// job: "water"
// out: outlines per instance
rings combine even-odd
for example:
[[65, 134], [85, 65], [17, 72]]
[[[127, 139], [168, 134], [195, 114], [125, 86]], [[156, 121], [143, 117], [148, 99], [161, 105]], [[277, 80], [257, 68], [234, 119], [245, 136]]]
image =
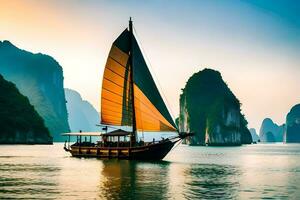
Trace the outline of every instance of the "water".
[[83, 159], [70, 157], [68, 153], [64, 152], [62, 144], [56, 144], [52, 146], [0, 145], [0, 199], [157, 199], [280, 199], [300, 199], [300, 145], [292, 144], [261, 144], [238, 147], [190, 147], [182, 145], [174, 149], [162, 162], [143, 162], [120, 160]]

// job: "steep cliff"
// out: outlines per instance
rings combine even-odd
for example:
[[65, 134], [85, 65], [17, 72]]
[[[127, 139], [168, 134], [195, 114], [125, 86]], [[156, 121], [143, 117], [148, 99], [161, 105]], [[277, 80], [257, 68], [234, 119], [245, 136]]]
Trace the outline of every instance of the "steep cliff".
[[260, 140], [259, 136], [257, 134], [256, 129], [252, 128], [249, 129], [249, 130], [251, 134], [253, 142], [259, 142]]
[[252, 142], [252, 138], [247, 126], [247, 121], [241, 113], [240, 110], [240, 103], [239, 101], [230, 90], [225, 82], [223, 81], [220, 73], [210, 69], [204, 69], [204, 70], [194, 74], [188, 81], [180, 96], [180, 106], [179, 127], [180, 131], [195, 132], [195, 136], [191, 137], [187, 143], [194, 145], [234, 145], [249, 144]]
[[297, 104], [291, 109], [286, 118], [286, 130], [284, 138], [284, 142], [289, 143], [300, 143], [300, 104]]
[[39, 53], [35, 54], [19, 49], [7, 41], [0, 42], [0, 72], [4, 77], [6, 79], [16, 84], [17, 87], [22, 94], [28, 97], [29, 100], [39, 114], [44, 120], [46, 126], [49, 130], [55, 141], [63, 141], [63, 138], [60, 134], [64, 132], [69, 132], [69, 128], [67, 114], [63, 84], [63, 75], [62, 68], [52, 57], [45, 55]]
[[261, 142], [282, 142], [283, 140], [283, 135], [285, 130], [285, 126], [284, 124], [280, 126], [273, 122], [272, 119], [268, 118], [267, 118], [263, 120], [259, 133], [259, 136], [261, 140]]
[[80, 130], [87, 132], [92, 131], [99, 131], [99, 127], [96, 127], [96, 124], [99, 124], [100, 122], [99, 114], [93, 106], [87, 101], [83, 100], [79, 93], [74, 90], [69, 89], [65, 89], [65, 93], [67, 102], [68, 117], [70, 128], [72, 132], [77, 132]]
[[0, 77], [0, 125], [1, 129], [0, 134], [0, 144], [52, 144], [52, 138], [48, 130], [45, 126], [43, 120], [35, 110], [33, 106], [30, 103], [27, 97], [23, 96], [18, 90], [14, 84], [5, 80], [1, 74]]

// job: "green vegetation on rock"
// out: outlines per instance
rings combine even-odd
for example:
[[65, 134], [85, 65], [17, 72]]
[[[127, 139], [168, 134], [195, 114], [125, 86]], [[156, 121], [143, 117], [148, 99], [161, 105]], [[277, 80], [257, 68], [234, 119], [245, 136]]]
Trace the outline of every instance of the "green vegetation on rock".
[[0, 42], [0, 72], [6, 80], [13, 82], [21, 93], [26, 96], [39, 114], [44, 120], [47, 128], [49, 129], [50, 133], [53, 137], [54, 141], [64, 141], [64, 138], [60, 134], [64, 132], [69, 132], [68, 118], [63, 83], [63, 73], [62, 68], [57, 61], [56, 61], [51, 57], [40, 53], [36, 54], [22, 50], [16, 47], [8, 41]]
[[289, 143], [300, 143], [300, 104], [296, 104], [298, 105], [293, 106], [286, 118], [286, 130], [284, 138], [284, 142]]
[[0, 143], [3, 144], [52, 144], [52, 138], [47, 128], [45, 127], [44, 122], [40, 115], [36, 112], [34, 108], [30, 103], [27, 97], [23, 96], [18, 90], [14, 84], [5, 80], [1, 74], [0, 77], [0, 125], [1, 129], [0, 134]]
[[239, 100], [234, 95], [222, 79], [221, 74], [217, 71], [209, 69], [204, 69], [190, 77], [180, 97], [180, 106], [179, 127], [180, 131], [193, 132], [196, 134], [187, 142], [193, 145], [202, 145], [206, 144], [211, 145], [237, 145], [251, 143], [252, 139], [251, 135], [247, 127], [247, 122], [245, 118], [241, 113]]

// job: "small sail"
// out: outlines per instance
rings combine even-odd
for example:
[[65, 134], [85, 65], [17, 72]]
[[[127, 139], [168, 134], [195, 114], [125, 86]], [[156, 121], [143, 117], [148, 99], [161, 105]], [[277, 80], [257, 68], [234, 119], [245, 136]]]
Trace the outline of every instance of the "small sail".
[[[101, 106], [101, 123], [106, 124], [124, 126], [122, 125], [132, 126], [132, 123], [136, 123], [136, 129], [140, 131], [176, 131], [176, 126], [157, 88], [145, 61], [135, 37], [126, 29], [114, 42], [110, 51], [105, 68], [102, 87]], [[135, 112], [135, 122], [133, 119], [133, 109]], [[130, 73], [132, 73], [133, 82], [131, 82]], [[130, 65], [130, 56], [132, 60], [132, 68]], [[132, 98], [132, 91], [134, 94], [134, 102]], [[133, 101], [134, 103], [134, 110], [133, 107]]]

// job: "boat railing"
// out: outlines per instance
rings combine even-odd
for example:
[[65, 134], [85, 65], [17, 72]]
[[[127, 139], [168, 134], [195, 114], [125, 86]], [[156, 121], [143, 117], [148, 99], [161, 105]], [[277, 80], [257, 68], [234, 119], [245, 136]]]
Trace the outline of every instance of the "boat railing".
[[[124, 142], [106, 141], [97, 141], [96, 143], [88, 142], [76, 142], [73, 144], [69, 146], [68, 146], [66, 142], [65, 145], [64, 149], [70, 149], [70, 147], [130, 147], [130, 142]], [[150, 142], [146, 142], [142, 141], [137, 142], [134, 146], [137, 147], [141, 146], [145, 146], [162, 143], [166, 141], [175, 139], [175, 137], [171, 137], [173, 138], [164, 138], [161, 140], [154, 140]]]
[[[65, 150], [67, 151], [71, 151], [71, 148], [74, 147], [87, 147], [91, 148], [93, 147], [98, 148], [105, 147], [110, 148], [108, 147], [116, 148], [120, 147], [121, 148], [125, 147], [129, 147], [131, 146], [129, 141], [103, 141], [92, 142], [92, 140], [88, 141], [81, 141], [79, 138], [74, 144], [70, 145], [70, 140], [65, 142], [64, 147]], [[170, 141], [179, 140], [179, 136], [172, 136], [164, 139], [163, 136], [161, 140], [157, 140], [153, 139], [153, 141], [149, 142], [145, 142], [142, 140], [141, 140], [134, 145], [134, 147], [139, 147], [146, 146], [163, 143], [167, 141]]]

